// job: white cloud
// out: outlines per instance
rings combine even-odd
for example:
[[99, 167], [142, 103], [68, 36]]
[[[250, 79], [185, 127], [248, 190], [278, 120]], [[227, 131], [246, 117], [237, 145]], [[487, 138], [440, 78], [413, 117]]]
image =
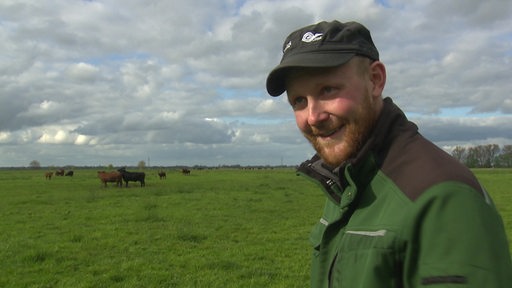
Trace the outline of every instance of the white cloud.
[[68, 72], [71, 78], [73, 79], [85, 81], [92, 80], [94, 80], [98, 74], [100, 72], [98, 68], [92, 65], [86, 63], [80, 62], [81, 63], [74, 64], [69, 67]]
[[0, 143], [8, 143], [11, 137], [11, 133], [9, 132], [0, 132]]
[[73, 144], [77, 145], [81, 145], [94, 144], [94, 142], [90, 140], [92, 138], [84, 135], [77, 135]]
[[[312, 150], [297, 130], [290, 107], [284, 97], [270, 98], [265, 91], [266, 74], [279, 62], [282, 42], [288, 33], [297, 28], [321, 20], [360, 21], [369, 27], [388, 72], [388, 82], [385, 91], [409, 114], [414, 115], [423, 133], [444, 146], [483, 141], [511, 141], [512, 137], [506, 128], [512, 109], [511, 92], [512, 18], [512, 2], [499, 0], [481, 1], [382, 1], [289, 0], [281, 1], [153, 1], [149, 4], [138, 1], [63, 1], [51, 2], [27, 0], [0, 2], [0, 129], [0, 166], [25, 166], [34, 159], [45, 165], [95, 165], [105, 163], [132, 165], [150, 156], [154, 165], [193, 164], [276, 164], [283, 157], [286, 164], [296, 164], [312, 154]], [[467, 114], [448, 119], [439, 116], [439, 112], [466, 107]], [[486, 113], [488, 119], [475, 119], [472, 113]]]

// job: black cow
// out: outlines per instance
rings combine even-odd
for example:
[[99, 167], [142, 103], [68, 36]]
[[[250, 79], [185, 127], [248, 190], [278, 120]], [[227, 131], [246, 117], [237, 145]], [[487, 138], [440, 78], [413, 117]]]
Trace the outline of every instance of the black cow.
[[71, 176], [71, 178], [74, 174], [73, 170], [70, 170], [66, 172], [65, 175], [66, 176]]
[[118, 171], [120, 172], [125, 183], [125, 187], [128, 187], [128, 182], [131, 181], [136, 182], [140, 182], [141, 187], [145, 186], [145, 173], [143, 172], [132, 172], [126, 171], [125, 167], [117, 170]]

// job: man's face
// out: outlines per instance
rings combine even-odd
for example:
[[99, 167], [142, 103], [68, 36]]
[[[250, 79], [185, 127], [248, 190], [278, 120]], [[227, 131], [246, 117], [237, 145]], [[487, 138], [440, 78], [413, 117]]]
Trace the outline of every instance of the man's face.
[[288, 100], [294, 110], [297, 126], [326, 163], [332, 167], [336, 167], [355, 155], [365, 142], [374, 125], [380, 111], [382, 100], [380, 96], [374, 97], [372, 82], [369, 75], [359, 72], [355, 61], [349, 61], [348, 63], [335, 68], [299, 70], [291, 73], [287, 83]]

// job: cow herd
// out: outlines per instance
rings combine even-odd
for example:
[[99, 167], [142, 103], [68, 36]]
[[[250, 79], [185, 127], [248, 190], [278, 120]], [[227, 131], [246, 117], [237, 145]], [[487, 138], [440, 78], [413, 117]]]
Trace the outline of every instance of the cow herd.
[[56, 173], [52, 172], [45, 172], [45, 179], [50, 180], [54, 176], [52, 175], [59, 176], [68, 176], [72, 177], [74, 175], [74, 171], [72, 170], [70, 170], [65, 173], [65, 170], [61, 169], [58, 170], [54, 172]]
[[[107, 172], [105, 171], [98, 171], [97, 176], [102, 184], [107, 188], [107, 183], [115, 183], [115, 186], [122, 187], [124, 182], [126, 187], [128, 187], [128, 182], [139, 182], [141, 187], [145, 187], [145, 178], [146, 174], [143, 172], [131, 172], [126, 170], [126, 168], [121, 168], [114, 171]], [[70, 170], [66, 172], [62, 168], [54, 172], [45, 172], [45, 179], [50, 180], [54, 176], [74, 176], [74, 171]], [[161, 170], [158, 172], [159, 180], [166, 179], [166, 172]], [[187, 169], [182, 169], [182, 175], [190, 175], [191, 170]]]

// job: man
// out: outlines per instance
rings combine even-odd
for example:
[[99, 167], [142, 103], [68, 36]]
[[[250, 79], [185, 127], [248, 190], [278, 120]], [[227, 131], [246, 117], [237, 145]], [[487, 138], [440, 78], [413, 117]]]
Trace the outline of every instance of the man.
[[311, 287], [375, 288], [384, 287], [512, 287], [512, 267], [507, 238], [502, 221], [490, 197], [467, 168], [418, 133], [418, 129], [389, 98], [383, 99], [382, 94], [386, 80], [386, 71], [368, 30], [357, 22], [342, 23], [334, 21], [307, 26], [292, 33], [284, 41], [282, 61], [268, 76], [266, 85], [269, 95], [278, 96], [286, 91], [298, 127], [318, 153], [313, 158], [300, 165], [298, 172], [319, 182], [327, 197], [323, 215], [312, 231], [313, 254]]

